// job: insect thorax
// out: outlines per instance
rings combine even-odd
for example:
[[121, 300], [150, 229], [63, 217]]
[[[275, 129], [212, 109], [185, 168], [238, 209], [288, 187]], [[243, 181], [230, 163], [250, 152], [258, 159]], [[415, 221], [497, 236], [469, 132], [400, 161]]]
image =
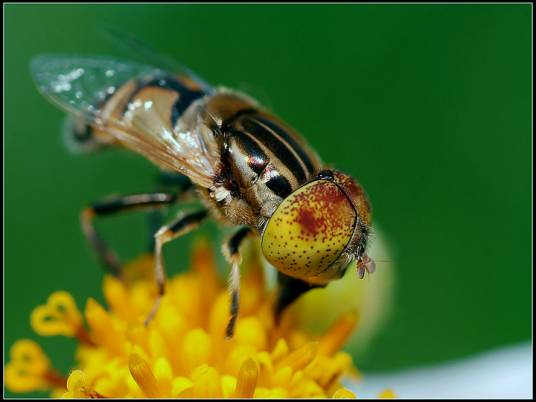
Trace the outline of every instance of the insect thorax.
[[303, 184], [310, 180], [320, 169], [321, 163], [318, 157], [298, 135], [287, 125], [261, 108], [255, 101], [241, 94], [224, 89], [218, 89], [215, 94], [204, 99], [202, 107], [198, 108], [199, 117], [204, 125], [210, 128], [220, 149], [221, 167], [215, 185], [228, 191], [226, 199], [218, 201], [213, 193], [212, 198], [217, 200], [213, 203], [230, 223], [256, 226], [260, 229], [283, 199]]

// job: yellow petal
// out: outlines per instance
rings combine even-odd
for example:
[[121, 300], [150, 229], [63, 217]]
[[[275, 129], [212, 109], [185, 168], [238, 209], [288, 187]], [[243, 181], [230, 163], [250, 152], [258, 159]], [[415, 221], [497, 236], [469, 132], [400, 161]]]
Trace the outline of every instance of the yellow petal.
[[199, 239], [193, 247], [192, 260], [192, 271], [198, 273], [200, 280], [203, 285], [203, 296], [204, 304], [207, 306], [211, 304], [221, 285], [217, 272], [214, 254], [213, 250], [205, 239]]
[[56, 291], [48, 299], [46, 304], [36, 307], [32, 312], [30, 320], [32, 327], [36, 333], [43, 336], [62, 335], [71, 337], [77, 335], [78, 331], [82, 328], [82, 318], [80, 313], [73, 298], [68, 292], [62, 291]]
[[142, 391], [144, 392], [145, 396], [153, 398], [165, 396], [162, 391], [154, 375], [146, 361], [139, 355], [135, 353], [132, 353], [129, 358], [129, 369], [132, 376]]
[[218, 372], [214, 368], [204, 364], [195, 369], [192, 373], [191, 378], [194, 384], [192, 390], [192, 398], [218, 398], [222, 396], [221, 384]]
[[51, 294], [46, 303], [35, 308], [30, 318], [30, 322], [34, 331], [43, 336], [56, 335], [75, 336], [82, 325], [82, 316], [73, 298], [69, 293], [63, 291], [59, 291]]
[[126, 334], [127, 338], [131, 343], [140, 347], [147, 353], [150, 351], [149, 342], [149, 331], [146, 325], [140, 324], [133, 324], [128, 327]]
[[356, 395], [352, 392], [345, 388], [340, 388], [333, 394], [332, 398], [335, 399], [355, 399], [356, 397]]
[[229, 293], [224, 289], [216, 299], [211, 308], [209, 315], [209, 329], [211, 336], [215, 339], [219, 339], [224, 340], [226, 328], [229, 321], [229, 306], [230, 300]]
[[193, 387], [193, 382], [189, 379], [185, 377], [177, 377], [173, 379], [172, 384], [172, 388], [171, 393], [172, 397], [177, 397], [184, 391]]
[[305, 374], [301, 371], [296, 372], [291, 380], [288, 388], [290, 397], [325, 397], [325, 393], [322, 387], [321, 387], [313, 380], [304, 375]]
[[28, 392], [48, 389], [48, 386], [41, 376], [31, 374], [22, 367], [18, 367], [12, 363], [8, 363], [5, 367], [4, 376], [5, 387], [12, 392]]
[[288, 353], [288, 346], [286, 342], [283, 338], [279, 338], [271, 354], [272, 358], [274, 361], [278, 361], [280, 359]]
[[82, 321], [82, 316], [76, 305], [74, 299], [69, 292], [62, 291], [58, 291], [51, 294], [46, 304], [59, 313], [64, 315], [68, 321], [72, 323], [73, 326], [77, 327], [81, 325]]
[[94, 387], [95, 392], [101, 395], [104, 395], [109, 398], [117, 398], [122, 397], [128, 393], [128, 387], [126, 383], [126, 378], [130, 377], [128, 370], [123, 368], [119, 370], [113, 374], [109, 373], [105, 376], [99, 378], [95, 380]]
[[237, 342], [251, 345], [260, 350], [265, 349], [267, 342], [266, 332], [258, 318], [252, 316], [248, 317], [244, 317], [238, 320], [236, 327], [235, 338]]
[[303, 368], [313, 361], [317, 354], [318, 346], [318, 342], [311, 342], [292, 352], [283, 358], [277, 363], [277, 367], [283, 367], [287, 366], [294, 370], [302, 369]]
[[255, 391], [254, 398], [263, 399], [265, 399], [269, 397], [270, 396], [270, 392], [267, 388], [261, 387], [257, 387]]
[[167, 351], [165, 342], [163, 337], [161, 333], [152, 327], [149, 333], [149, 349], [153, 358], [164, 357], [162, 356], [167, 356]]
[[74, 335], [75, 329], [67, 322], [62, 319], [62, 317], [56, 314], [46, 305], [42, 305], [35, 308], [32, 312], [30, 318], [30, 322], [33, 330], [38, 334], [42, 336], [47, 336], [62, 335], [70, 337]]
[[259, 365], [259, 382], [266, 385], [270, 381], [274, 371], [273, 363], [270, 357], [269, 353], [264, 351], [257, 354], [256, 359]]
[[11, 347], [10, 352], [11, 364], [19, 367], [23, 367], [27, 372], [37, 375], [43, 375], [50, 367], [50, 362], [44, 352], [38, 344], [32, 340], [26, 339], [17, 340]]
[[238, 343], [234, 342], [228, 351], [225, 357], [223, 364], [223, 372], [229, 373], [233, 375], [237, 375], [244, 361], [250, 358], [254, 358], [257, 353], [256, 347], [246, 344]]
[[181, 347], [181, 351], [182, 365], [183, 369], [186, 374], [190, 373], [193, 369], [204, 363], [211, 363], [212, 347], [212, 340], [204, 330], [198, 328], [185, 333]]
[[188, 322], [182, 314], [170, 300], [164, 296], [157, 315], [154, 320], [155, 324], [154, 327], [157, 327], [162, 333], [166, 340], [172, 343], [176, 343], [177, 337], [180, 337], [186, 330], [188, 326]]
[[241, 313], [245, 316], [255, 314], [256, 311], [263, 298], [267, 296], [265, 288], [263, 271], [259, 261], [251, 261], [253, 262], [246, 261], [248, 264], [242, 268], [242, 272], [245, 272], [241, 285], [240, 304]]
[[277, 370], [276, 370], [272, 378], [272, 384], [277, 386], [286, 388], [290, 382], [290, 381], [292, 377], [292, 370], [289, 366], [285, 366], [281, 368]]
[[133, 321], [136, 317], [136, 311], [132, 309], [130, 302], [130, 296], [128, 291], [123, 282], [117, 278], [108, 275], [104, 277], [103, 286], [103, 292], [107, 303], [114, 312], [115, 314], [128, 321]]
[[155, 362], [153, 369], [154, 375], [158, 383], [165, 393], [169, 393], [171, 391], [173, 378], [172, 371], [171, 367], [167, 359], [160, 357]]
[[330, 356], [340, 349], [351, 335], [356, 325], [358, 317], [356, 312], [351, 312], [342, 316], [328, 331], [322, 338], [319, 345], [318, 353], [324, 355]]
[[73, 370], [69, 376], [67, 382], [67, 387], [68, 391], [72, 397], [77, 398], [83, 398], [88, 396], [87, 380], [84, 372], [80, 370]]
[[166, 354], [172, 367], [174, 373], [179, 373], [188, 374], [181, 369], [182, 363], [180, 348], [182, 346], [178, 340], [183, 338], [185, 333], [188, 329], [188, 324], [186, 320], [169, 300], [164, 297], [158, 313], [154, 321], [152, 329], [160, 334], [163, 340], [163, 346], [159, 341], [151, 340], [151, 347], [154, 353]]
[[112, 354], [123, 354], [125, 345], [125, 334], [116, 328], [112, 319], [106, 310], [97, 302], [93, 299], [89, 298], [86, 305], [85, 313], [86, 319], [91, 330], [91, 337], [96, 344], [101, 345], [108, 349]]
[[155, 300], [157, 292], [156, 291], [156, 286], [155, 282], [135, 282], [129, 286], [128, 290], [129, 292], [129, 297], [128, 301], [130, 305], [130, 310], [132, 310], [132, 316], [140, 320], [144, 320], [150, 312]]
[[235, 396], [235, 390], [236, 388], [237, 380], [234, 376], [228, 375], [221, 375], [220, 380], [221, 378], [221, 386], [223, 398], [231, 398]]
[[258, 376], [259, 372], [257, 363], [252, 359], [247, 359], [242, 365], [240, 369], [238, 374], [235, 393], [235, 397], [240, 398], [249, 398], [253, 397], [255, 390]]
[[203, 297], [203, 290], [199, 285], [197, 278], [190, 274], [186, 274], [171, 282], [166, 292], [177, 310], [181, 312], [181, 314], [187, 321], [192, 328], [201, 327], [206, 319], [206, 310], [202, 309], [203, 303], [201, 300]]
[[[274, 387], [268, 391], [266, 398], [287, 398], [288, 396], [288, 392], [285, 388], [281, 387]], [[258, 395], [254, 396], [257, 397], [257, 396]]]

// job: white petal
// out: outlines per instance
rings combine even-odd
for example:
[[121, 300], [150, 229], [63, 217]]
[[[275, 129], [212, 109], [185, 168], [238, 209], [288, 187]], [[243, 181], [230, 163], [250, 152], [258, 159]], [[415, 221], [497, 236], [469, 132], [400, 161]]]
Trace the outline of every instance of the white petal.
[[529, 342], [487, 352], [474, 356], [435, 366], [408, 369], [392, 373], [364, 375], [362, 381], [346, 384], [360, 397], [375, 397], [383, 390], [387, 388], [391, 389], [401, 398], [532, 398], [532, 346]]

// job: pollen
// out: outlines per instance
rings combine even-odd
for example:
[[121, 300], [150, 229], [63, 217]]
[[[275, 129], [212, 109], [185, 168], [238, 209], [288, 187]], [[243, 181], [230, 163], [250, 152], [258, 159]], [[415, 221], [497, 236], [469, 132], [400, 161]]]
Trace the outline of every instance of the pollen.
[[[229, 340], [225, 338], [225, 330], [229, 317], [230, 300], [225, 280], [220, 278], [211, 247], [204, 241], [198, 241], [193, 249], [191, 269], [169, 279], [160, 309], [148, 325], [143, 324], [157, 293], [153, 275], [153, 259], [149, 256], [142, 256], [127, 266], [123, 280], [107, 276], [103, 281], [104, 305], [89, 297], [81, 311], [72, 297], [67, 291], [55, 291], [44, 304], [36, 307], [31, 315], [31, 325], [37, 334], [43, 336], [62, 336], [75, 339], [78, 343], [74, 365], [68, 373], [58, 372], [36, 341], [20, 340], [11, 346], [10, 359], [5, 368], [5, 386], [13, 392], [49, 391], [51, 395], [69, 398], [291, 398], [355, 398], [354, 394], [342, 386], [342, 379], [357, 372], [349, 355], [341, 350], [357, 323], [357, 314], [343, 315], [324, 335], [314, 336], [298, 328], [294, 310], [288, 311], [277, 325], [274, 315], [275, 293], [266, 285], [258, 255], [254, 253], [243, 261], [241, 309], [234, 337]], [[382, 397], [393, 397], [392, 391], [387, 390]]]

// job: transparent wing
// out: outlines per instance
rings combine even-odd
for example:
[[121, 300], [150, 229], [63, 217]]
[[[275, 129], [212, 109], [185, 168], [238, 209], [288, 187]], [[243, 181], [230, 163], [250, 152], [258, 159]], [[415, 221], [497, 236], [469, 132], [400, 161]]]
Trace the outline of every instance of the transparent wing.
[[186, 175], [199, 185], [209, 188], [213, 183], [219, 163], [219, 152], [209, 130], [194, 121], [189, 125], [178, 127], [172, 127], [172, 114], [173, 108], [179, 97], [178, 92], [162, 87], [146, 85], [150, 81], [166, 79], [172, 79], [173, 76], [159, 68], [138, 63], [99, 56], [85, 57], [76, 57], [64, 55], [43, 55], [35, 58], [31, 65], [32, 74], [41, 93], [59, 107], [67, 112], [83, 119], [97, 130], [110, 135], [126, 147], [146, 157], [164, 169], [179, 172]]
[[85, 118], [88, 122], [99, 126], [103, 124], [100, 105], [124, 83], [133, 79], [161, 74], [162, 70], [151, 66], [99, 56], [91, 56], [77, 57], [72, 55], [54, 54], [37, 55], [31, 62], [31, 72], [39, 91], [53, 103], [65, 111], [79, 117]]
[[181, 74], [187, 77], [199, 85], [204, 91], [209, 92], [212, 90], [212, 86], [190, 69], [174, 58], [167, 55], [156, 52], [151, 46], [143, 42], [137, 37], [124, 31], [121, 31], [109, 26], [101, 26], [98, 30], [101, 35], [118, 49], [126, 54], [130, 58], [136, 60], [140, 60], [163, 69], [177, 74]]

